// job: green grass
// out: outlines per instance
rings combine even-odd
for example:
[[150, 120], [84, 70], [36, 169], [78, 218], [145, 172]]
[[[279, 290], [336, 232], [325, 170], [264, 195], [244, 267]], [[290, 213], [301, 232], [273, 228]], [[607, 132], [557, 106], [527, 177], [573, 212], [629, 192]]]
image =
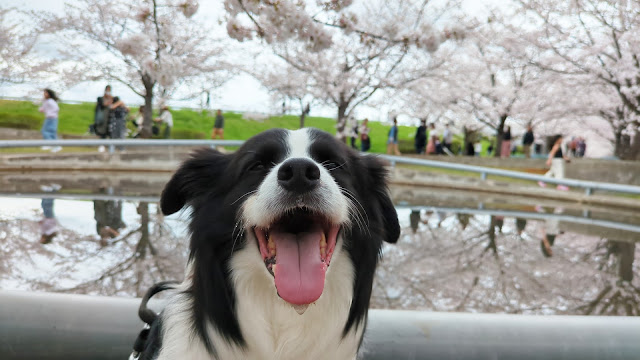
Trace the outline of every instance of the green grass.
[[[227, 112], [225, 116], [225, 139], [245, 140], [267, 129], [274, 128], [296, 129], [299, 125], [299, 117], [294, 115], [273, 116], [263, 121], [257, 121], [242, 119], [242, 114]], [[35, 130], [39, 130], [44, 119], [44, 115], [38, 112], [39, 105], [26, 101], [0, 100], [0, 127], [6, 127]], [[209, 139], [215, 118], [208, 113], [185, 109], [172, 111], [174, 122], [172, 133], [172, 138], [195, 139]], [[93, 121], [94, 103], [83, 103], [81, 104], [60, 104], [59, 123], [59, 134], [78, 135], [86, 134], [89, 126]], [[382, 153], [386, 152], [386, 141], [390, 125], [370, 121], [371, 152]], [[316, 117], [306, 117], [305, 126], [314, 127], [335, 134], [335, 120], [330, 118]], [[413, 143], [416, 128], [407, 126], [399, 126], [399, 141]], [[132, 108], [132, 113], [137, 111]]]

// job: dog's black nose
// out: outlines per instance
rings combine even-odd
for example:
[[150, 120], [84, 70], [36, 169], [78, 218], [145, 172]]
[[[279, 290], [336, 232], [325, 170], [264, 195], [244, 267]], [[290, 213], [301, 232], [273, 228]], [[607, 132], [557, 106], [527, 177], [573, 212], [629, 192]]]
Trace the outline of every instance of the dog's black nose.
[[279, 184], [286, 190], [296, 193], [304, 193], [312, 190], [316, 188], [319, 182], [320, 176], [320, 170], [316, 164], [310, 160], [302, 158], [295, 158], [286, 161], [279, 167], [277, 176]]

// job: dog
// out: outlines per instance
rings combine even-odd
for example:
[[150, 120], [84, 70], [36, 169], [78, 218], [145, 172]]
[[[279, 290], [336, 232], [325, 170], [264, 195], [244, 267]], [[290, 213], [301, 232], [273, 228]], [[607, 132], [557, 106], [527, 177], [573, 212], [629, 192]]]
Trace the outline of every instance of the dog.
[[376, 156], [359, 154], [324, 131], [306, 128], [298, 130], [271, 129], [249, 139], [233, 154], [223, 154], [210, 148], [194, 152], [180, 167], [163, 190], [160, 206], [163, 214], [170, 215], [190, 206], [190, 255], [185, 279], [152, 326], [141, 359], [355, 359], [363, 338], [375, 270], [380, 257], [383, 242], [396, 243], [400, 233], [397, 215], [386, 186], [387, 170]]

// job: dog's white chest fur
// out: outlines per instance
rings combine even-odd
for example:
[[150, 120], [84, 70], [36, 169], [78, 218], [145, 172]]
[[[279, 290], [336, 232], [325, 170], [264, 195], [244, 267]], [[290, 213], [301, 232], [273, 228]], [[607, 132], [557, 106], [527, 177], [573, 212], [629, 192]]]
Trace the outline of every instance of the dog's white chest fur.
[[[307, 308], [303, 315], [299, 315], [292, 306], [278, 297], [273, 282], [273, 277], [265, 270], [264, 265], [256, 260], [260, 255], [256, 246], [247, 246], [234, 254], [230, 265], [233, 270], [232, 276], [237, 300], [237, 315], [243, 336], [247, 344], [245, 350], [229, 344], [210, 326], [209, 333], [216, 352], [217, 358], [208, 353], [199, 338], [195, 336], [188, 336], [192, 331], [183, 327], [192, 323], [184, 318], [189, 312], [187, 298], [176, 302], [167, 310], [163, 346], [158, 359], [213, 359], [222, 360], [249, 359], [253, 360], [336, 359], [355, 359], [363, 328], [363, 324], [353, 328], [343, 339], [342, 334], [348, 317], [353, 291], [353, 269], [351, 263], [339, 244], [328, 272], [326, 286], [321, 297]], [[251, 236], [246, 241], [256, 241]]]

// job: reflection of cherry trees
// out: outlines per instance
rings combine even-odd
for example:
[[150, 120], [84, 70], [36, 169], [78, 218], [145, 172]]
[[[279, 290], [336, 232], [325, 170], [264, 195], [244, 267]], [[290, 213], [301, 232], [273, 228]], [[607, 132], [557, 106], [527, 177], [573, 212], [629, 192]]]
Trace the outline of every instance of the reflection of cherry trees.
[[153, 283], [163, 280], [179, 280], [183, 277], [187, 248], [186, 240], [178, 237], [161, 215], [156, 213], [156, 207], [143, 202], [137, 206], [140, 219], [126, 219], [127, 223], [136, 224], [122, 229], [117, 237], [109, 240], [107, 246], [101, 247], [96, 235], [83, 236], [67, 229], [61, 229], [61, 233], [50, 245], [42, 246], [36, 241], [39, 237], [37, 223], [30, 220], [11, 220], [0, 223], [0, 237], [4, 236], [8, 239], [1, 239], [0, 254], [0, 283], [16, 284], [15, 288], [44, 291], [66, 292], [126, 296], [141, 296]]
[[[616, 283], [619, 274], [599, 267], [602, 258], [593, 251], [598, 238], [566, 232], [556, 239], [553, 258], [544, 258], [540, 250], [541, 223], [530, 221], [520, 236], [514, 219], [504, 219], [501, 226], [501, 218], [485, 216], [461, 217], [446, 215], [442, 222], [435, 213], [427, 218], [424, 213], [415, 234], [409, 226], [404, 230], [398, 245], [385, 247], [383, 261], [378, 270], [372, 302], [374, 307], [455, 311], [526, 313], [567, 313], [576, 314], [587, 313], [584, 306], [603, 292], [603, 284]], [[605, 311], [604, 314], [623, 314], [623, 309], [632, 308], [631, 314], [638, 314], [638, 302], [630, 302], [627, 294], [639, 287], [628, 280], [619, 282], [608, 291], [608, 298], [614, 297], [618, 304], [618, 312]], [[638, 266], [633, 267], [634, 249], [621, 250], [626, 275], [638, 271]], [[604, 306], [598, 301], [597, 309]]]
[[635, 249], [635, 243], [611, 240], [602, 242], [602, 245], [597, 248], [595, 254], [600, 260], [600, 269], [611, 275], [611, 279], [609, 281], [595, 297], [594, 299], [579, 307], [578, 311], [587, 315], [617, 315], [640, 316], [640, 286], [634, 285], [633, 280], [634, 277], [633, 268]]

